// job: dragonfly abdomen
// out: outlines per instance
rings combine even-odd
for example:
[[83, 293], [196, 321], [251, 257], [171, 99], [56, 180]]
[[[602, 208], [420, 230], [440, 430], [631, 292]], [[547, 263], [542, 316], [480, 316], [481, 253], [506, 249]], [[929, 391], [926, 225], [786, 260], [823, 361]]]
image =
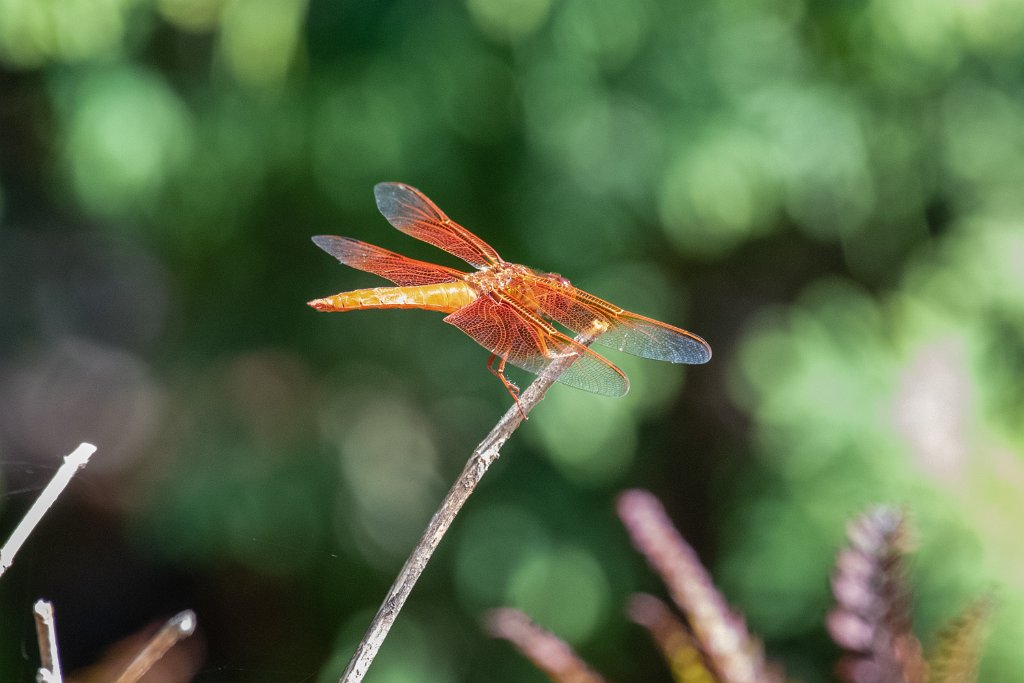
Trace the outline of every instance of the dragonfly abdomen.
[[465, 282], [458, 281], [444, 283], [410, 286], [367, 288], [341, 293], [309, 302], [310, 306], [320, 311], [344, 311], [380, 308], [392, 308], [405, 309], [412, 308], [451, 313], [467, 305], [477, 298], [478, 293]]

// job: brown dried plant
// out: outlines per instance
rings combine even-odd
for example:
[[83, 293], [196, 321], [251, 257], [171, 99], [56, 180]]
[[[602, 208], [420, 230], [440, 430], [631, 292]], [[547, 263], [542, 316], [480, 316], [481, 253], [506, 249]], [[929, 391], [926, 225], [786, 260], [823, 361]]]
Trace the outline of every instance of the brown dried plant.
[[837, 604], [825, 621], [833, 640], [847, 652], [837, 665], [840, 678], [851, 683], [927, 683], [927, 670], [920, 643], [912, 632], [909, 612], [910, 592], [906, 584], [903, 560], [909, 545], [904, 517], [898, 509], [877, 505], [850, 523], [847, 530], [849, 546], [839, 552], [832, 580], [832, 588]]
[[557, 683], [604, 683], [604, 679], [587, 665], [572, 649], [569, 645], [553, 634], [537, 625], [521, 611], [510, 608], [502, 608], [489, 611], [485, 618], [485, 626], [491, 635], [507, 640], [513, 644], [539, 669], [547, 674], [551, 680]]
[[990, 596], [979, 599], [940, 632], [934, 650], [926, 661], [921, 643], [912, 633], [909, 610], [910, 594], [903, 567], [903, 559], [909, 549], [905, 517], [901, 511], [887, 506], [878, 506], [870, 509], [852, 522], [846, 531], [850, 546], [840, 552], [832, 582], [837, 605], [827, 616], [828, 633], [846, 652], [839, 665], [839, 676], [850, 683], [966, 683], [976, 680], [983, 636], [993, 605]]
[[669, 666], [673, 679], [678, 683], [717, 683], [718, 680], [709, 669], [699, 644], [690, 630], [663, 601], [653, 596], [645, 594], [634, 594], [628, 603], [627, 614], [632, 621], [647, 629]]
[[922, 645], [913, 633], [910, 612], [911, 592], [905, 576], [904, 559], [910, 548], [905, 517], [902, 511], [887, 505], [871, 508], [851, 522], [847, 530], [848, 546], [839, 552], [832, 580], [836, 606], [828, 616], [827, 627], [834, 641], [847, 652], [837, 666], [840, 679], [852, 683], [969, 683], [977, 680], [977, 668], [984, 632], [993, 604], [990, 597], [977, 600], [942, 630], [929, 660], [924, 658]]
[[772, 683], [783, 680], [777, 668], [767, 665], [760, 642], [751, 636], [742, 617], [732, 611], [693, 550], [673, 526], [660, 502], [652, 493], [641, 490], [629, 490], [619, 496], [617, 508], [619, 516], [630, 534], [634, 545], [661, 577], [677, 607], [684, 613], [710, 669], [722, 683]]
[[[887, 506], [875, 506], [852, 521], [847, 528], [848, 546], [838, 553], [831, 586], [837, 603], [826, 619], [827, 631], [845, 652], [837, 667], [839, 677], [848, 683], [970, 683], [976, 680], [982, 642], [994, 602], [989, 596], [976, 601], [939, 634], [930, 659], [926, 661], [920, 641], [913, 633], [909, 607], [911, 595], [905, 576], [904, 559], [910, 548], [903, 511]], [[683, 619], [658, 598], [642, 594], [633, 595], [626, 610], [631, 620], [647, 629], [667, 662], [675, 683], [780, 683], [786, 678], [780, 666], [766, 660], [760, 642], [749, 633], [742, 617], [732, 611], [694, 552], [670, 522], [660, 502], [649, 492], [631, 489], [618, 498], [618, 512], [636, 547], [662, 579]], [[566, 644], [513, 610], [494, 611], [488, 623], [493, 634], [509, 639], [557, 683], [602, 680]], [[504, 618], [505, 628], [496, 627]]]

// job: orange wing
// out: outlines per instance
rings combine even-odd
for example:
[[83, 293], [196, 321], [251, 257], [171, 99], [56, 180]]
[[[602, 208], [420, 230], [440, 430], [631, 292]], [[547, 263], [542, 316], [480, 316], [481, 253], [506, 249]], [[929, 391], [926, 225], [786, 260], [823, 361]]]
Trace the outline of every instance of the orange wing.
[[577, 333], [592, 329], [595, 320], [608, 326], [608, 331], [596, 339], [595, 343], [645, 358], [687, 364], [702, 364], [711, 359], [712, 351], [707, 342], [693, 333], [626, 311], [584, 291], [539, 276], [531, 283], [533, 292], [543, 314]]
[[555, 359], [573, 355], [578, 358], [557, 379], [561, 383], [590, 392], [615, 397], [626, 394], [629, 387], [628, 379], [617, 367], [604, 358], [559, 332], [541, 319], [501, 294], [493, 296], [483, 295], [470, 304], [444, 318], [445, 321], [456, 326], [488, 350], [515, 366], [535, 374], [542, 374], [545, 368]]
[[502, 262], [496, 251], [485, 242], [465, 228], [451, 220], [430, 200], [417, 189], [401, 183], [379, 183], [373, 188], [379, 211], [395, 228], [415, 238], [440, 248], [478, 268]]
[[450, 268], [409, 258], [382, 248], [350, 238], [324, 235], [312, 237], [312, 242], [345, 265], [381, 276], [400, 286], [411, 286], [452, 282], [463, 279], [464, 273]]

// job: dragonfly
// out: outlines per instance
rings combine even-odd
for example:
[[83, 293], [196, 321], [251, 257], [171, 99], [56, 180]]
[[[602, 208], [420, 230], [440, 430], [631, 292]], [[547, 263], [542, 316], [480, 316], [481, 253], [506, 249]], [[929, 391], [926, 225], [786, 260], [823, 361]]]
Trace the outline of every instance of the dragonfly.
[[381, 214], [399, 231], [443, 250], [476, 268], [472, 273], [410, 258], [349, 237], [322, 235], [311, 238], [315, 244], [343, 264], [385, 278], [397, 286], [352, 290], [307, 302], [317, 311], [338, 312], [373, 309], [421, 309], [446, 313], [445, 321], [461, 330], [491, 353], [487, 365], [519, 406], [519, 388], [505, 374], [507, 364], [540, 376], [557, 359], [573, 359], [556, 378], [560, 383], [597, 394], [615, 397], [626, 395], [630, 380], [617, 366], [585, 345], [561, 332], [553, 322], [594, 343], [641, 357], [674, 363], [703, 364], [713, 355], [709, 344], [696, 334], [625, 310], [573, 286], [569, 280], [556, 273], [545, 273], [505, 260], [481, 238], [451, 219], [420, 191], [403, 183], [386, 182], [374, 186], [375, 201]]

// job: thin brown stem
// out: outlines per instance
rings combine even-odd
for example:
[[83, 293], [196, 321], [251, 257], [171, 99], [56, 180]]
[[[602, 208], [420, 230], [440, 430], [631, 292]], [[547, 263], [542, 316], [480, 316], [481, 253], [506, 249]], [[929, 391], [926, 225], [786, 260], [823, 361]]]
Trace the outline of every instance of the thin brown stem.
[[136, 656], [120, 676], [116, 679], [116, 683], [135, 683], [178, 642], [192, 634], [196, 626], [196, 614], [190, 610], [186, 610], [173, 616]]
[[[518, 403], [510, 407], [495, 426], [473, 452], [463, 470], [445, 497], [392, 585], [341, 678], [341, 683], [357, 683], [362, 680], [418, 579], [455, 518], [486, 472], [500, 454], [500, 449], [557, 379], [581, 355], [568, 354], [563, 357], [555, 359], [519, 397]], [[603, 330], [596, 329], [591, 333], [581, 335], [575, 340], [586, 348]]]
[[37, 676], [37, 680], [43, 683], [61, 683], [63, 679], [59, 659], [56, 636], [53, 606], [50, 602], [40, 599], [35, 604], [33, 609], [40, 655], [40, 666]]

